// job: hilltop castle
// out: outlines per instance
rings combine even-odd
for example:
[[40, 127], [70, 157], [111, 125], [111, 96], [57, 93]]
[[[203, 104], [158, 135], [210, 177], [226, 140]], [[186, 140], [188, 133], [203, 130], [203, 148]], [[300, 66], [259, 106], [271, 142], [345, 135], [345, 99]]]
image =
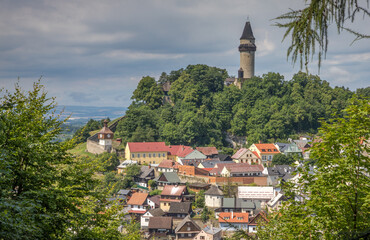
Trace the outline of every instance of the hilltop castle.
[[249, 20], [245, 25], [242, 35], [240, 39], [240, 44], [238, 48], [240, 53], [240, 68], [238, 71], [238, 78], [226, 78], [225, 83], [227, 86], [233, 84], [240, 88], [241, 88], [245, 80], [249, 79], [254, 76], [255, 56], [256, 47], [255, 43], [255, 39], [252, 30]]

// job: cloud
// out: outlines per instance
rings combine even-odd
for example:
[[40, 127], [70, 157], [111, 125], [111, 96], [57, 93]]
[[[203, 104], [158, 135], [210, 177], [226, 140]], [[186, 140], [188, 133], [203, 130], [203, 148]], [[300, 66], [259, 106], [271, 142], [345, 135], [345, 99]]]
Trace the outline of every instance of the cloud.
[[[9, 87], [20, 77], [20, 82], [28, 87], [42, 75], [50, 96], [56, 96], [59, 104], [71, 105], [122, 106], [129, 104], [131, 95], [141, 77], [146, 75], [155, 76], [194, 64], [200, 63], [227, 69], [231, 75], [235, 75], [239, 67], [239, 39], [248, 16], [251, 22], [257, 45], [256, 62], [256, 71], [258, 75], [272, 71], [287, 74], [286, 80], [300, 69], [286, 61], [286, 50], [289, 44], [289, 39], [282, 43], [283, 30], [273, 26], [271, 20], [292, 8], [298, 10], [305, 2], [285, 0], [280, 1], [236, 0], [231, 2], [227, 0], [213, 1], [202, 0], [174, 1], [160, 0], [147, 1], [141, 0], [110, 0], [106, 1], [90, 0], [72, 1], [14, 0], [3, 0], [0, 9], [0, 87]], [[337, 82], [335, 67], [351, 73], [351, 88], [367, 86], [370, 45], [359, 41], [350, 46], [352, 37], [345, 33], [339, 37], [330, 34], [331, 39], [327, 59], [323, 64], [321, 76], [333, 84]], [[368, 24], [361, 24], [357, 29], [365, 31]], [[108, 94], [98, 94], [97, 91], [103, 91]]]
[[76, 102], [77, 103], [83, 104], [87, 104], [92, 102], [96, 102], [100, 100], [100, 97], [98, 96], [98, 92], [94, 94], [91, 94], [83, 92], [71, 92], [67, 95], [72, 98], [72, 100]]

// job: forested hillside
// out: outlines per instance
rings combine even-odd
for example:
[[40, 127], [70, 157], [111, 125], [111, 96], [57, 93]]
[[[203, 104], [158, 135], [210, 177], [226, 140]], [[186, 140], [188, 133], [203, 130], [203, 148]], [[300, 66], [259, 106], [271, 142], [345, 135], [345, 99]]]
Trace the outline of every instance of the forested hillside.
[[[185, 69], [173, 71], [169, 74], [163, 73], [158, 81], [148, 76], [142, 78], [132, 96], [133, 101], [126, 113], [126, 117], [117, 127], [115, 137], [120, 137], [125, 141], [165, 141], [171, 144], [203, 145], [228, 146], [225, 140], [227, 132], [236, 136], [246, 136], [249, 144], [260, 140], [264, 142], [279, 139], [284, 139], [297, 133], [316, 133], [319, 126], [319, 118], [330, 119], [333, 113], [337, 113], [347, 106], [347, 101], [354, 93], [343, 87], [330, 87], [328, 82], [321, 79], [317, 76], [299, 72], [290, 81], [284, 80], [284, 76], [277, 73], [268, 73], [260, 77], [255, 77], [246, 81], [241, 90], [234, 86], [224, 86], [224, 80], [228, 75], [226, 70], [204, 65], [190, 65]], [[171, 88], [168, 94], [172, 102], [162, 104], [163, 93], [161, 85], [167, 81], [171, 81]], [[368, 89], [361, 89], [361, 93], [366, 93]]]

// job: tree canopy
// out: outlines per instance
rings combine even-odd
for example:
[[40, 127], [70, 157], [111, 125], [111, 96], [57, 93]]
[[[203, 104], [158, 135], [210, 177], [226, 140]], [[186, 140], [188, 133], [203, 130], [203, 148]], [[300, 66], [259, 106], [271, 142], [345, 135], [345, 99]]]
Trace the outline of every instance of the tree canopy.
[[[224, 81], [228, 74], [225, 70], [203, 65], [189, 65], [188, 68], [161, 75], [161, 82], [171, 81], [171, 88], [169, 92], [170, 102], [163, 103], [158, 107], [153, 108], [149, 104], [142, 101], [134, 101], [129, 107], [125, 118], [117, 125], [116, 137], [121, 137], [124, 142], [131, 141], [164, 141], [171, 144], [182, 144], [202, 146], [213, 145], [219, 147], [228, 147], [227, 135], [247, 137], [248, 143], [260, 141], [274, 141], [278, 139], [284, 139], [303, 132], [316, 133], [320, 125], [319, 118], [331, 119], [334, 113], [339, 112], [347, 106], [347, 101], [354, 93], [343, 87], [330, 87], [328, 82], [316, 76], [301, 72], [295, 74], [291, 80], [286, 81], [283, 76], [277, 73], [269, 73], [246, 80], [241, 90], [234, 85], [225, 86]], [[153, 78], [145, 77], [140, 82], [134, 93], [141, 92], [142, 81], [148, 81], [150, 86], [159, 85]], [[366, 94], [366, 90], [361, 91]]]
[[[338, 33], [340, 33], [344, 30], [354, 35], [356, 40], [364, 38], [370, 38], [370, 34], [357, 32], [351, 28], [347, 27], [346, 23], [358, 21], [359, 16], [364, 19], [370, 18], [369, 5], [369, 1], [347, 0], [324, 1], [316, 0], [305, 0], [306, 3], [305, 8], [297, 10], [293, 10], [276, 18], [277, 21], [276, 26], [287, 29], [286, 30], [283, 40], [289, 36], [291, 37], [291, 44], [287, 52], [288, 58], [290, 55], [294, 64], [299, 58], [301, 69], [304, 65], [306, 66], [315, 53], [318, 52], [318, 65], [320, 68], [322, 56], [326, 54], [328, 47], [328, 36], [329, 26], [333, 24], [336, 26]], [[287, 21], [283, 23], [279, 21]]]
[[25, 92], [16, 84], [14, 92], [4, 92], [0, 102], [0, 239], [76, 239], [80, 238], [111, 239], [119, 239], [121, 236], [117, 229], [119, 221], [115, 208], [105, 209], [104, 194], [95, 190], [98, 181], [93, 178], [99, 164], [94, 161], [88, 163], [78, 158], [74, 158], [67, 152], [73, 145], [73, 141], [59, 142], [55, 140], [61, 131], [61, 127], [65, 120], [61, 120], [54, 110], [55, 104], [53, 98], [49, 98], [40, 82], [36, 82], [31, 91]]
[[364, 239], [369, 236], [370, 222], [370, 211], [369, 202], [370, 196], [369, 173], [369, 157], [370, 121], [369, 117], [370, 111], [369, 100], [352, 99], [351, 104], [345, 109], [343, 117], [339, 117], [327, 122], [323, 122], [319, 132], [321, 136], [311, 149], [311, 154], [316, 161], [315, 168], [303, 167], [299, 169], [297, 181], [289, 181], [284, 183], [283, 190], [288, 200], [278, 212], [269, 213], [269, 222], [258, 230], [258, 238], [263, 239]]

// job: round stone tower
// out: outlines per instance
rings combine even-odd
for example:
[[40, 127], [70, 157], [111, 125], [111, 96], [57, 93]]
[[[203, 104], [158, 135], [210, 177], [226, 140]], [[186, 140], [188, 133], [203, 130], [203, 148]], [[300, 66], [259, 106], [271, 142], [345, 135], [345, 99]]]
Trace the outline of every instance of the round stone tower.
[[250, 78], [254, 76], [255, 54], [256, 48], [255, 41], [249, 20], [245, 25], [242, 35], [240, 39], [239, 51], [240, 53], [240, 68], [238, 73], [238, 77], [243, 79]]

